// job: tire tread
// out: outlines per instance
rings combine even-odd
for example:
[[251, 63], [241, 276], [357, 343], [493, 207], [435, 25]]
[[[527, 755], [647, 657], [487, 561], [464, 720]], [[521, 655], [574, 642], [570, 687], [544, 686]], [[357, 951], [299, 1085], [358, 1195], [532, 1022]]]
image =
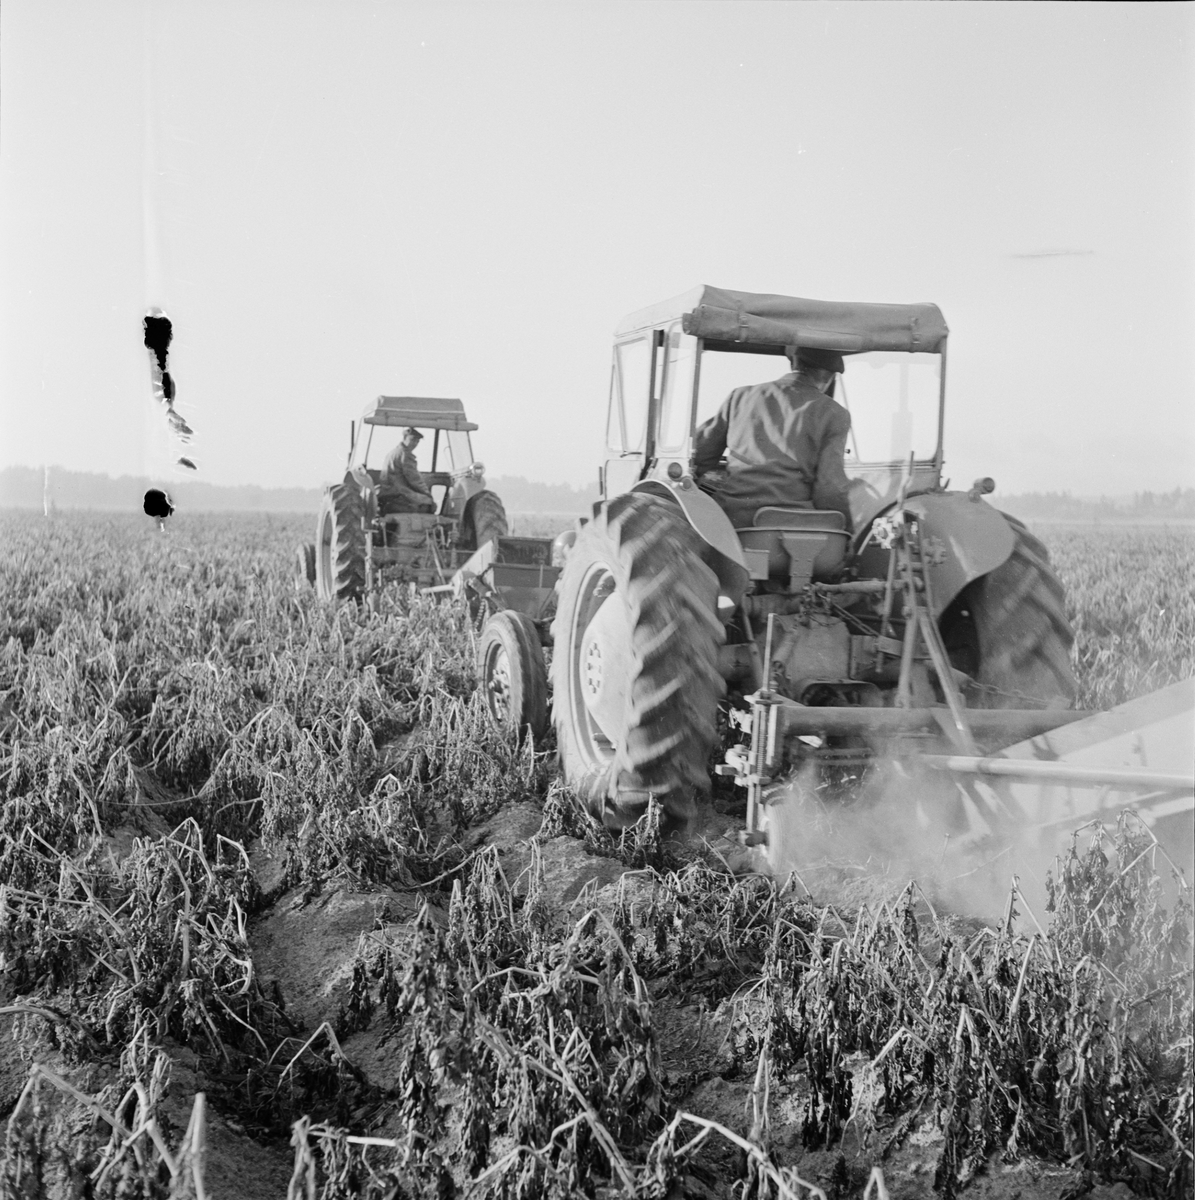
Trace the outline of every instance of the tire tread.
[[[631, 824], [643, 814], [648, 792], [660, 798], [669, 817], [680, 824], [692, 817], [692, 793], [708, 786], [707, 756], [716, 738], [716, 710], [726, 687], [717, 667], [717, 652], [725, 634], [716, 614], [717, 578], [702, 559], [702, 543], [686, 521], [663, 501], [635, 494], [623, 494], [599, 508], [574, 545], [562, 582], [560, 606], [554, 627], [553, 714], [565, 777], [594, 814], [613, 827]], [[634, 676], [630, 683], [625, 727], [608, 762], [590, 762], [572, 734], [573, 706], [584, 702], [570, 695], [569, 628], [577, 602], [580, 576], [596, 556], [608, 559], [628, 609], [633, 641]]]

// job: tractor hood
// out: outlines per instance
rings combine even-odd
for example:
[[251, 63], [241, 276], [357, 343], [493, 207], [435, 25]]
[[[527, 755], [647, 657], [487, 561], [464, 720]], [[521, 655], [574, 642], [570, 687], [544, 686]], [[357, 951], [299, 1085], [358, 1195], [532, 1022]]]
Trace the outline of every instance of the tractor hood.
[[869, 351], [942, 352], [948, 331], [940, 309], [934, 304], [887, 304], [826, 301], [725, 290], [705, 285], [629, 316], [618, 325], [616, 336], [681, 320], [684, 332], [718, 344], [720, 349], [778, 349], [792, 345], [853, 353]]

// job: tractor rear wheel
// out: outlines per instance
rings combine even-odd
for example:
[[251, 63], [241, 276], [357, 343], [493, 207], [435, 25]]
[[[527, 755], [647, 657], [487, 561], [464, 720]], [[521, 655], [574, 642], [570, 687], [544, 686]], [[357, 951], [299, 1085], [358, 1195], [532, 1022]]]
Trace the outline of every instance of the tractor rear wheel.
[[295, 571], [295, 578], [296, 586], [301, 590], [305, 590], [315, 584], [316, 578], [316, 562], [315, 545], [311, 543], [299, 544], [296, 552]]
[[475, 551], [493, 539], [508, 536], [508, 523], [503, 503], [496, 493], [485, 489], [468, 501], [463, 518], [460, 543], [462, 549]]
[[595, 817], [614, 829], [634, 824], [646, 811], [651, 796], [661, 802], [666, 827], [685, 828], [695, 816], [693, 794], [708, 787], [708, 754], [716, 739], [717, 708], [725, 686], [718, 669], [718, 649], [725, 635], [717, 614], [718, 581], [702, 558], [703, 542], [680, 513], [664, 500], [627, 493], [607, 502], [580, 532], [562, 571], [557, 615], [553, 627], [553, 714], [563, 775]]
[[317, 526], [318, 538], [315, 549], [315, 567], [317, 592], [322, 600], [358, 599], [364, 592], [366, 568], [362, 497], [356, 489], [344, 483], [330, 487], [325, 493]]
[[538, 632], [532, 620], [523, 613], [505, 609], [491, 616], [482, 630], [478, 650], [478, 670], [482, 690], [490, 715], [499, 727], [521, 735], [528, 731], [536, 741], [542, 740], [548, 724], [547, 703], [547, 674]]
[[1071, 708], [1078, 688], [1069, 657], [1074, 635], [1066, 614], [1064, 588], [1051, 567], [1047, 548], [1017, 519], [1001, 513], [1014, 532], [1015, 540], [1011, 556], [999, 567], [969, 584], [944, 612], [939, 624], [951, 663], [977, 681], [979, 695], [971, 699], [975, 706], [989, 708]]

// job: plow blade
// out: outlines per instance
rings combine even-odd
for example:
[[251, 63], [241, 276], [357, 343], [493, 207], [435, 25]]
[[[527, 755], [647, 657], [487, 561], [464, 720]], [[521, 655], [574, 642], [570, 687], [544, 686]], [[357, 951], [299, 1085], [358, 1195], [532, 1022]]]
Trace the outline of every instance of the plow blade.
[[1143, 768], [1112, 768], [1075, 766], [1067, 762], [1014, 760], [996, 757], [964, 756], [923, 756], [922, 761], [929, 766], [964, 774], [997, 776], [1079, 786], [1102, 786], [1153, 791], [1192, 792], [1195, 787], [1195, 774], [1172, 773], [1153, 771]]
[[[942, 723], [950, 717], [948, 709], [804, 706], [781, 700], [779, 718], [787, 734], [828, 736], [867, 735], [879, 738], [893, 737], [901, 734], [925, 732], [942, 733]], [[1068, 710], [1000, 710], [966, 709], [965, 719], [972, 733], [981, 740], [1005, 743], [1012, 740], [1028, 738], [1059, 726], [1081, 721], [1092, 714]]]
[[1137, 813], [1172, 860], [1190, 874], [1195, 863], [1195, 682], [1193, 678], [1098, 714], [1061, 710], [963, 710], [966, 727], [985, 752], [960, 752], [946, 708], [807, 707], [765, 691], [751, 698], [750, 743], [733, 749], [717, 773], [734, 776], [748, 791], [747, 843], [767, 841], [765, 790], [791, 770], [787, 739], [861, 736], [876, 748], [903, 761], [907, 771], [922, 770], [956, 782], [976, 835], [991, 835], [1000, 825], [1041, 846], [1054, 844], [1079, 827], [1098, 820], [1111, 826], [1126, 809]]
[[1121, 705], [1022, 740], [991, 756], [923, 755], [923, 765], [964, 777], [983, 776], [1017, 820], [1043, 837], [1065, 833], [1096, 820], [1111, 826], [1126, 809], [1137, 813], [1175, 864], [1191, 874], [1195, 850], [1195, 681], [1190, 679]]

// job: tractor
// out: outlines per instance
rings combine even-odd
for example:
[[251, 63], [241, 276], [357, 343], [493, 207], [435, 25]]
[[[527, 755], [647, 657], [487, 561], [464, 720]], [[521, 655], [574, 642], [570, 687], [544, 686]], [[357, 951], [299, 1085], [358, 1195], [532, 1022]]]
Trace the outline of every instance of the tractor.
[[[443, 587], [457, 567], [474, 552], [508, 533], [504, 505], [495, 493], [486, 489], [483, 464], [474, 458], [469, 435], [478, 427], [467, 419], [460, 399], [380, 396], [365, 411], [359, 423], [352, 422], [347, 468], [342, 482], [326, 487], [317, 522], [316, 541], [298, 547], [295, 580], [301, 586], [313, 585], [323, 600], [358, 600], [388, 581], [424, 588]], [[407, 427], [433, 431], [430, 466], [422, 475], [436, 501], [436, 512], [428, 514], [396, 511], [379, 485], [382, 481], [381, 463]]]
[[[1022, 523], [989, 505], [990, 478], [958, 491], [943, 481], [947, 326], [937, 305], [830, 302], [702, 287], [629, 316], [616, 328], [600, 500], [564, 549], [552, 636], [552, 709], [562, 774], [593, 814], [613, 828], [631, 826], [656, 800], [667, 823], [684, 827], [713, 774], [729, 776], [748, 790], [746, 843], [767, 843], [769, 787], [807, 764], [826, 769], [865, 764], [888, 738], [914, 739], [920, 752], [970, 760], [1085, 716], [1070, 710], [1076, 693], [1063, 591], [1043, 545]], [[778, 377], [797, 346], [834, 351], [848, 357], [830, 393], [853, 417], [846, 457], [851, 519], [798, 502], [760, 509], [750, 527], [736, 528], [690, 467], [695, 432], [734, 386]], [[992, 823], [995, 801], [985, 794], [971, 806], [976, 824]]]
[[[756, 868], [781, 874], [804, 834], [787, 798], [801, 788], [845, 797], [887, 780], [893, 764], [963, 847], [1056, 846], [1067, 832], [1132, 810], [1191, 870], [1195, 680], [1188, 680], [1103, 713], [1078, 712], [1064, 591], [1043, 544], [1021, 522], [989, 505], [990, 477], [957, 491], [943, 481], [947, 326], [937, 306], [827, 302], [703, 287], [629, 316], [616, 329], [599, 500], [577, 529], [540, 543], [524, 568], [503, 568], [497, 544], [476, 553], [451, 581], [459, 592], [484, 585], [491, 614], [479, 645], [479, 679], [490, 712], [503, 727], [539, 737], [547, 726], [548, 690], [562, 775], [591, 813], [610, 828], [627, 828], [658, 804], [662, 829], [690, 827], [698, 797], [721, 775], [746, 790], [744, 843]], [[790, 353], [807, 346], [848, 356], [829, 394], [852, 413], [846, 456], [850, 518], [798, 501], [761, 508], [747, 527], [736, 527], [691, 465], [695, 431], [734, 387], [783, 375]]]

